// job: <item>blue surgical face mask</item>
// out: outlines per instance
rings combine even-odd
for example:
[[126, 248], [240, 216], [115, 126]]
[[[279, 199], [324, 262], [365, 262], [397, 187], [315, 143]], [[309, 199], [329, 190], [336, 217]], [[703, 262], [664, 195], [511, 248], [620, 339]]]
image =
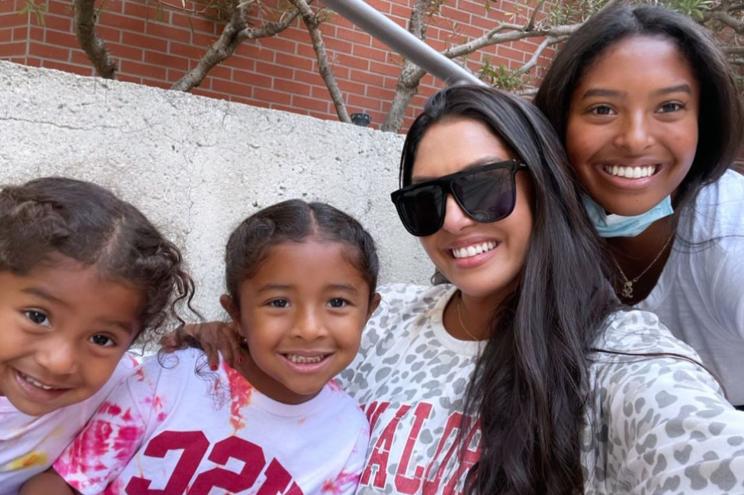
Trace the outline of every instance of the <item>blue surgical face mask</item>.
[[633, 216], [624, 216], [613, 214], [607, 214], [602, 206], [598, 204], [586, 195], [582, 195], [582, 201], [589, 217], [594, 226], [601, 237], [635, 237], [647, 229], [651, 224], [660, 219], [673, 214], [673, 210], [670, 196], [666, 196], [662, 201], [649, 210], [639, 215]]

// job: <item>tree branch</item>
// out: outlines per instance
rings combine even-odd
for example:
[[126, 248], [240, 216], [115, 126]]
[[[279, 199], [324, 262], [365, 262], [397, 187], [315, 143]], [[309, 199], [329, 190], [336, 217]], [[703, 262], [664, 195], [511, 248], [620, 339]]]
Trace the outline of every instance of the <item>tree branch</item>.
[[319, 72], [328, 90], [339, 118], [343, 122], [350, 123], [351, 121], [347, 108], [332, 69], [329, 63], [326, 49], [320, 29], [320, 21], [317, 15], [311, 9], [306, 0], [289, 0], [299, 12], [311, 38], [313, 47], [318, 62]]
[[92, 63], [98, 75], [103, 78], [109, 79], [113, 79], [117, 69], [116, 64], [109, 54], [104, 42], [95, 34], [95, 28], [96, 18], [94, 0], [74, 0], [74, 26], [76, 35], [81, 47], [84, 51]]
[[245, 9], [252, 1], [237, 3], [230, 19], [226, 24], [220, 36], [209, 48], [195, 66], [173, 85], [171, 89], [183, 91], [188, 91], [200, 85], [207, 74], [214, 66], [222, 62], [233, 54], [235, 50], [243, 41], [272, 36], [284, 30], [300, 15], [298, 10], [284, 12], [278, 21], [268, 22], [256, 28], [246, 26], [245, 17]]

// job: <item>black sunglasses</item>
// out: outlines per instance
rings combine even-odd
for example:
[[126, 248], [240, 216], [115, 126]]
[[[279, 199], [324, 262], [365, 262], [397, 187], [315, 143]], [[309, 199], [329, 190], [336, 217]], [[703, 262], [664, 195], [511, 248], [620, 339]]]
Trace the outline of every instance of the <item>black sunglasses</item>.
[[510, 215], [515, 206], [516, 194], [515, 176], [517, 171], [528, 166], [516, 160], [489, 163], [432, 180], [407, 186], [391, 193], [391, 198], [396, 207], [400, 218], [407, 231], [415, 236], [426, 236], [434, 234], [442, 227], [446, 213], [446, 202], [447, 194], [451, 194], [464, 213], [477, 222], [486, 223], [498, 221]]

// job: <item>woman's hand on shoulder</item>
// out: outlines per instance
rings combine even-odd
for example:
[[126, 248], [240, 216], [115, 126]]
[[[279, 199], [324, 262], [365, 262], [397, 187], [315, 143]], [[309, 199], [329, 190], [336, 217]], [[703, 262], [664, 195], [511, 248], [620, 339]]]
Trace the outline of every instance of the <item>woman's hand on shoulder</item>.
[[239, 363], [242, 350], [242, 339], [233, 324], [217, 321], [203, 323], [187, 324], [163, 336], [160, 342], [162, 351], [171, 352], [188, 347], [202, 349], [207, 356], [209, 365], [212, 370], [216, 370], [219, 365], [221, 355], [223, 360], [233, 368]]
[[19, 495], [73, 495], [79, 493], [74, 490], [65, 482], [63, 478], [52, 469], [46, 471], [38, 474], [29, 479], [20, 489]]

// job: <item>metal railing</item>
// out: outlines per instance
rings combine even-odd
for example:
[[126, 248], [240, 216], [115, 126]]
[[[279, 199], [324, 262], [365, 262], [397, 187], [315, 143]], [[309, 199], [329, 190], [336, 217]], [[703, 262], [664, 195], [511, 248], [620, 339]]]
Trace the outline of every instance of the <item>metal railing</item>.
[[409, 60], [448, 85], [468, 83], [473, 84], [486, 85], [480, 79], [447, 57], [443, 55], [369, 5], [363, 0], [323, 0], [325, 4], [344, 17]]

